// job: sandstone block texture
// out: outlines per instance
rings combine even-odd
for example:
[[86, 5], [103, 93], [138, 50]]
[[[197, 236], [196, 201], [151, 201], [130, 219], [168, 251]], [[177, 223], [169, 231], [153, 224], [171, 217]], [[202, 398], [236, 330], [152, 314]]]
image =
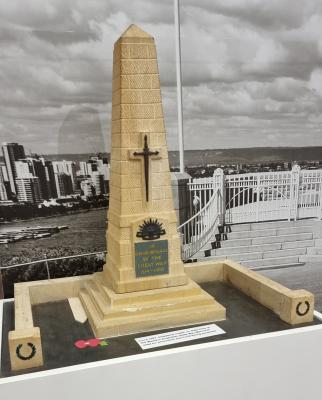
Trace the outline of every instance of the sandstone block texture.
[[[154, 38], [135, 25], [131, 25], [115, 43], [113, 69], [112, 128], [110, 202], [108, 216], [109, 225], [107, 235], [108, 256], [104, 272], [115, 293], [122, 293], [182, 285], [188, 282], [180, 255], [180, 239], [176, 229], [177, 225], [177, 216], [173, 205], [172, 190], [162, 104], [156, 48]], [[136, 238], [138, 224], [151, 218], [162, 221], [166, 234], [161, 238], [169, 242], [169, 273], [164, 275], [138, 278], [135, 274], [135, 242], [142, 241]], [[144, 157], [135, 156], [135, 152], [142, 152], [145, 135], [150, 150], [159, 154], [148, 157], [148, 176], [145, 175]], [[149, 192], [147, 202], [147, 187]]]

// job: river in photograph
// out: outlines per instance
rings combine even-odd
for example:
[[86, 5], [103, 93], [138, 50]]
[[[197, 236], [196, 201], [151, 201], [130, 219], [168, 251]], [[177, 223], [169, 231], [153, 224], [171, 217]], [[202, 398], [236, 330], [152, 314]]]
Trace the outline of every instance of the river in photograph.
[[46, 237], [35, 239], [28, 239], [20, 240], [14, 243], [0, 244], [0, 260], [2, 265], [23, 262], [40, 259], [45, 255], [48, 257], [54, 257], [75, 254], [81, 254], [87, 252], [101, 251], [106, 249], [106, 240], [105, 236], [106, 230], [106, 217], [107, 213], [106, 209], [98, 209], [85, 212], [72, 213], [65, 215], [34, 219], [34, 220], [19, 221], [0, 225], [0, 234], [15, 231], [25, 230], [29, 228], [45, 228], [62, 227], [66, 228], [54, 233], [50, 237]]

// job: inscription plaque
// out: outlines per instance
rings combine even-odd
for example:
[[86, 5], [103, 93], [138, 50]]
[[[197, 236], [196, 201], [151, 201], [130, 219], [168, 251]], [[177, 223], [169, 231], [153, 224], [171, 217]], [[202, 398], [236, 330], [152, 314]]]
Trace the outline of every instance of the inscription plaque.
[[161, 241], [145, 242], [135, 243], [135, 265], [136, 277], [145, 277], [150, 276], [167, 274], [169, 273], [168, 256], [168, 240], [159, 240]]

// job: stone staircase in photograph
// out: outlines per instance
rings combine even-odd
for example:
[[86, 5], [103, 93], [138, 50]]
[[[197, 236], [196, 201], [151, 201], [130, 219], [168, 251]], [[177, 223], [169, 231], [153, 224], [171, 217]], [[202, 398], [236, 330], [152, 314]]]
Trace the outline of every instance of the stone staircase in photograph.
[[307, 262], [315, 262], [322, 261], [322, 239], [318, 238], [321, 234], [320, 230], [321, 222], [314, 219], [303, 219], [295, 221], [280, 221], [238, 224], [229, 225], [225, 227], [226, 233], [217, 234], [213, 238], [204, 248], [195, 255], [195, 259], [219, 260], [230, 259], [238, 262], [254, 270], [259, 270], [271, 268], [279, 268], [293, 266], [300, 266]]
[[306, 261], [304, 262], [321, 262], [322, 260], [322, 239], [318, 238], [320, 239], [315, 239], [315, 246], [313, 247], [308, 247], [307, 249], [307, 253], [303, 259]]

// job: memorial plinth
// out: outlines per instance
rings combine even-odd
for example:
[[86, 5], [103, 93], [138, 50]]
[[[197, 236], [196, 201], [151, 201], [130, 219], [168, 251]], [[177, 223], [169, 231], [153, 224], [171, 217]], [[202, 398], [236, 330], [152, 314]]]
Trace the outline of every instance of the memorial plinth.
[[156, 50], [154, 39], [135, 25], [131, 25], [115, 44], [113, 70], [112, 129], [110, 197], [107, 238], [108, 254], [103, 273], [95, 275], [91, 283], [81, 291], [80, 296], [96, 336], [102, 337], [114, 336], [143, 331], [225, 319], [225, 309], [195, 283], [187, 278], [181, 258], [181, 243], [177, 228], [177, 216], [173, 206], [172, 189], [165, 132]]

